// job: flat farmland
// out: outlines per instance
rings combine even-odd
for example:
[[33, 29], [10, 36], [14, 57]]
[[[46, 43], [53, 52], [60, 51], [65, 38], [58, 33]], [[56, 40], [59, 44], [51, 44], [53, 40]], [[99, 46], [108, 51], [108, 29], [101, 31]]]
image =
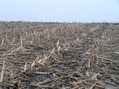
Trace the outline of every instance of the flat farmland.
[[119, 23], [60, 23], [46, 22], [48, 23], [42, 22], [0, 22], [0, 89], [119, 89]]

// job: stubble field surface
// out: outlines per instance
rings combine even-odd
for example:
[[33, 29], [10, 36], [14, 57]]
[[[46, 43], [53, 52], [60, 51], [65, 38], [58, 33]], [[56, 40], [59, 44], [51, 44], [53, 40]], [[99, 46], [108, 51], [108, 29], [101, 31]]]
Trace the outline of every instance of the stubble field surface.
[[32, 22], [0, 22], [0, 89], [119, 89], [119, 24], [117, 23], [60, 23], [54, 23]]

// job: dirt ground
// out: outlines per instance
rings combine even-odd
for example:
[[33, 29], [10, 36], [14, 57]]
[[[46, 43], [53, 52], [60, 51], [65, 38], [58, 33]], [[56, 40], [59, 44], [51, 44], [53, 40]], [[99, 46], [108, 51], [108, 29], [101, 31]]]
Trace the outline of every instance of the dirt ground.
[[0, 22], [0, 89], [119, 89], [119, 23], [53, 23], [33, 22]]

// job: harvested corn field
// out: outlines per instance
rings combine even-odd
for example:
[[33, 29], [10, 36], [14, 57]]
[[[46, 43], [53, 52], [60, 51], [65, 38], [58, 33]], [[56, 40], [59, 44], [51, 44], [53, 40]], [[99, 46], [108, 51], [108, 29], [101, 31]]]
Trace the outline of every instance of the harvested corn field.
[[0, 89], [119, 89], [119, 24], [107, 23], [51, 23], [31, 22], [0, 22]]

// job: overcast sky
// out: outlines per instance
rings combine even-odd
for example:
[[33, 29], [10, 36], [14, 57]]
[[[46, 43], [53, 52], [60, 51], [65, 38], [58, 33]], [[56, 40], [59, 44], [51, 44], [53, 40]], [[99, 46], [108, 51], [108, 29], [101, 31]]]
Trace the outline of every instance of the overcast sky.
[[0, 21], [36, 21], [41, 22], [39, 21], [46, 22], [119, 22], [119, 0], [0, 0]]

